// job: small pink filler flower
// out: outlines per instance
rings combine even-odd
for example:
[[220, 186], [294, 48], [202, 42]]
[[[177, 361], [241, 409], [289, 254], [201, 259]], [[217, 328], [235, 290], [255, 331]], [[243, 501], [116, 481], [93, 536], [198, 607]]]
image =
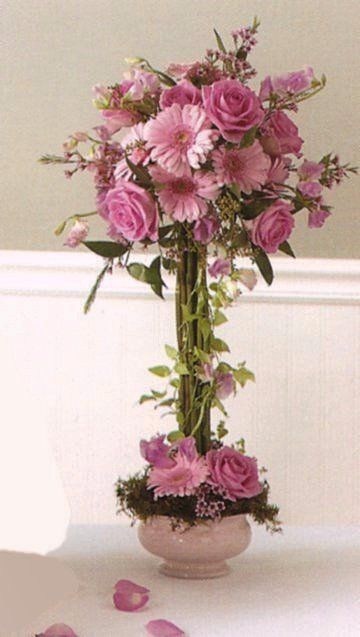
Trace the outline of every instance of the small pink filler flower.
[[189, 167], [197, 168], [206, 161], [208, 153], [212, 149], [218, 134], [211, 128], [211, 124], [207, 118], [204, 110], [198, 105], [187, 104], [182, 108], [177, 102], [163, 111], [154, 119], [149, 121], [145, 128], [145, 136], [151, 149], [151, 159], [163, 168], [177, 176], [189, 174]]

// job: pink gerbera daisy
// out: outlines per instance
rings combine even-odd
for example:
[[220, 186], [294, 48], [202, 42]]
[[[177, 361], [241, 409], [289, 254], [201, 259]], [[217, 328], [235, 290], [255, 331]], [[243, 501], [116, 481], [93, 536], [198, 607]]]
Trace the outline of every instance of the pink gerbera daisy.
[[154, 492], [155, 498], [171, 495], [183, 497], [187, 495], [191, 495], [200, 484], [205, 481], [208, 474], [208, 470], [205, 458], [196, 454], [189, 454], [179, 449], [173, 458], [174, 462], [172, 467], [168, 468], [153, 467], [149, 473], [147, 484], [149, 488], [154, 488]]
[[160, 204], [163, 210], [171, 217], [181, 222], [186, 220], [190, 222], [195, 221], [206, 214], [208, 207], [208, 201], [215, 200], [219, 192], [219, 186], [214, 175], [211, 173], [203, 171], [198, 171], [181, 176], [176, 176], [157, 166], [152, 166], [149, 170], [154, 181]]
[[244, 193], [249, 194], [254, 190], [259, 189], [267, 180], [270, 163], [269, 157], [263, 152], [261, 144], [256, 140], [249, 148], [231, 148], [227, 149], [223, 147], [216, 150], [212, 155], [215, 173], [216, 173], [219, 185], [230, 184], [238, 184]]
[[[121, 146], [126, 152], [132, 163], [136, 165], [147, 165], [150, 160], [150, 154], [146, 147], [146, 143], [144, 137], [144, 122], [140, 122], [133, 126], [121, 142]], [[118, 162], [115, 168], [114, 175], [115, 179], [123, 178], [129, 180], [133, 174], [127, 163], [125, 157]]]
[[155, 119], [149, 121], [145, 128], [145, 136], [151, 149], [151, 159], [165, 169], [177, 176], [181, 176], [188, 173], [190, 167], [199, 168], [201, 164], [205, 162], [209, 152], [213, 147], [215, 141], [218, 137], [218, 132], [211, 128], [211, 124], [207, 117], [203, 108], [198, 105], [187, 104], [183, 108], [176, 103], [162, 111]]

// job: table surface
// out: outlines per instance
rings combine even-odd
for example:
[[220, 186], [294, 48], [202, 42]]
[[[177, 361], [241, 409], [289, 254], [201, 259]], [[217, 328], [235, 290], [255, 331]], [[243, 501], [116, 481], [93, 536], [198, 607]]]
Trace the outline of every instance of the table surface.
[[[147, 635], [144, 625], [152, 619], [164, 618], [173, 622], [183, 629], [188, 637], [262, 637], [270, 635], [276, 637], [344, 637], [360, 635], [360, 538], [359, 527], [285, 528], [283, 535], [270, 536], [261, 528], [253, 527], [253, 542], [244, 554], [230, 561], [231, 571], [228, 576], [214, 580], [186, 581], [166, 577], [157, 572], [158, 559], [146, 553], [138, 543], [135, 530], [122, 523], [109, 526], [74, 526], [69, 528], [67, 539], [61, 548], [50, 554], [73, 571], [79, 583], [78, 590], [36, 618], [31, 630], [14, 633], [18, 637], [28, 637], [55, 622], [68, 623], [80, 637], [141, 637]], [[135, 613], [118, 612], [112, 605], [112, 591], [114, 583], [120, 579], [130, 579], [152, 590], [148, 607]]]

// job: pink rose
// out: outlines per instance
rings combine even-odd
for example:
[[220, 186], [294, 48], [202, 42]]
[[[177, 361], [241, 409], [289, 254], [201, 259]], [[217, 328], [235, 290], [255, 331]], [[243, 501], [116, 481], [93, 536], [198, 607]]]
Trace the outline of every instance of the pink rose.
[[140, 241], [146, 238], [155, 241], [158, 237], [158, 215], [155, 203], [149, 193], [137, 185], [124, 179], [118, 179], [114, 188], [109, 190], [106, 196], [105, 202], [107, 213], [107, 217], [112, 227], [126, 239], [130, 241]]
[[214, 82], [211, 86], [204, 86], [202, 89], [204, 107], [208, 117], [213, 124], [219, 129], [223, 137], [228, 141], [235, 142], [239, 142], [247, 131], [261, 123], [264, 116], [260, 101], [254, 92], [237, 80], [226, 79]]
[[300, 181], [297, 187], [303, 196], [312, 199], [318, 198], [321, 194], [322, 190], [322, 186], [319, 182], [315, 181]]
[[193, 230], [193, 235], [195, 240], [205, 245], [209, 243], [219, 228], [219, 221], [214, 217], [209, 216], [198, 219], [195, 223]]
[[239, 452], [229, 446], [225, 446], [218, 450], [211, 450], [207, 453], [206, 458], [210, 473], [210, 477], [206, 480], [211, 484], [222, 487], [226, 492], [227, 499], [234, 501], [243, 498], [250, 498], [261, 493], [262, 489], [259, 479], [256, 460]]
[[71, 627], [65, 624], [54, 624], [45, 630], [45, 632], [38, 635], [35, 637], [77, 637], [77, 636]]
[[293, 95], [296, 95], [310, 87], [314, 76], [313, 69], [309, 66], [305, 66], [304, 68], [298, 71], [291, 72], [278, 76], [271, 77], [267, 76], [261, 84], [260, 95], [259, 95], [261, 102], [269, 98], [271, 93], [283, 96], [289, 93]]
[[262, 129], [262, 135], [261, 142], [265, 152], [274, 157], [284, 154], [292, 153], [300, 157], [300, 152], [303, 141], [298, 134], [298, 128], [283, 111], [275, 111], [270, 117]]
[[287, 240], [293, 230], [295, 223], [293, 215], [291, 214], [292, 206], [284, 200], [279, 200], [271, 205], [252, 222], [251, 235], [251, 239], [254, 244], [259, 246], [268, 253], [275, 253], [281, 243]]
[[160, 98], [160, 107], [163, 109], [170, 106], [174, 103], [178, 103], [182, 107], [187, 104], [201, 104], [202, 100], [200, 90], [189, 81], [185, 79], [176, 85], [163, 91]]

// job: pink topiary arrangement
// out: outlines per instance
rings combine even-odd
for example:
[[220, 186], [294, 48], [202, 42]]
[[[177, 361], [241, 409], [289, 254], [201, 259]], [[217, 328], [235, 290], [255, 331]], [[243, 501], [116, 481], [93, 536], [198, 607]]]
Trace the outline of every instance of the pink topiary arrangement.
[[[142, 473], [116, 484], [120, 509], [139, 519], [165, 514], [175, 522], [196, 523], [201, 519], [213, 519], [246, 512], [274, 531], [278, 529], [277, 507], [268, 504], [268, 483], [260, 479], [256, 460], [245, 454], [243, 441], [224, 446], [226, 410], [223, 401], [255, 377], [243, 362], [235, 365], [224, 359], [230, 348], [215, 332], [227, 319], [224, 311], [246, 290], [254, 289], [257, 269], [270, 286], [274, 275], [269, 255], [279, 252], [295, 257], [289, 241], [299, 213], [306, 213], [309, 229], [321, 228], [331, 213], [323, 194], [357, 169], [347, 164], [341, 164], [337, 155], [327, 154], [313, 161], [303, 155], [303, 141], [294, 120], [300, 105], [324, 89], [326, 77], [317, 78], [310, 66], [278, 76], [268, 76], [256, 87], [249, 87], [257, 73], [247, 58], [255, 44], [259, 23], [256, 18], [251, 26], [233, 31], [229, 49], [215, 30], [217, 48], [207, 50], [204, 58], [189, 64], [170, 64], [166, 72], [157, 70], [144, 58], [129, 60], [130, 68], [122, 80], [109, 87], [96, 85], [94, 102], [102, 121], [89, 132], [76, 132], [65, 141], [63, 156], [45, 155], [42, 162], [67, 165], [65, 174], [69, 179], [77, 172], [89, 172], [95, 182], [95, 211], [71, 216], [56, 229], [58, 236], [70, 225], [64, 245], [73, 248], [81, 244], [104, 259], [104, 264], [84, 308], [88, 312], [103, 278], [117, 266], [148, 286], [162, 299], [165, 287], [164, 272], [176, 275], [176, 319], [177, 347], [165, 345], [169, 363], [150, 368], [151, 373], [166, 380], [164, 391], [152, 390], [140, 398], [140, 404], [151, 400], [157, 408], [165, 409], [178, 425], [169, 433], [141, 442], [141, 452], [147, 464]], [[91, 216], [101, 216], [109, 240], [88, 240]], [[159, 252], [148, 265], [133, 258], [151, 245]], [[213, 409], [221, 415], [214, 432], [210, 421]]]

